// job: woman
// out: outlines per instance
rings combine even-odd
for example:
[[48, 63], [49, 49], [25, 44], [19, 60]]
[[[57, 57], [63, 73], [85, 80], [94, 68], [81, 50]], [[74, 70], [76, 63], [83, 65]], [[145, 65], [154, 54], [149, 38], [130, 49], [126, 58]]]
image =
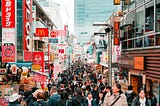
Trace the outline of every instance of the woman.
[[113, 84], [112, 91], [112, 95], [109, 97], [108, 98], [106, 101], [106, 104], [103, 105], [107, 106], [128, 106], [127, 101], [125, 94], [123, 94], [123, 92], [121, 90], [121, 85], [119, 84], [115, 84], [114, 86]]
[[146, 91], [142, 88], [140, 88], [138, 97], [135, 97], [137, 98], [133, 100], [132, 105], [133, 106], [151, 106], [151, 103], [149, 99], [147, 99], [146, 95]]
[[97, 99], [96, 97], [93, 101], [93, 106], [102, 106], [103, 102], [103, 92], [98, 92]]

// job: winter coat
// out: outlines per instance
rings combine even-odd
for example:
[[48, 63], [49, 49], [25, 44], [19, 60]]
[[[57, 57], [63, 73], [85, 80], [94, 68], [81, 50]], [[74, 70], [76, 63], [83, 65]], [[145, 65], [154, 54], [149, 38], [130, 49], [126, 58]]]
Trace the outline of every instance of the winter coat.
[[[132, 105], [133, 106], [140, 106], [139, 96], [133, 100]], [[145, 106], [151, 106], [151, 103], [149, 99], [146, 99]]]
[[88, 106], [88, 102], [86, 98], [82, 97], [82, 98], [79, 102], [77, 98], [78, 97], [73, 97], [75, 98], [70, 99], [67, 104], [67, 106]]
[[[116, 95], [113, 94], [109, 97], [108, 97], [105, 103], [105, 104], [102, 105], [104, 106], [111, 106], [112, 103], [118, 98], [119, 98], [114, 104], [113, 106], [128, 106], [127, 100], [125, 94], [121, 93], [123, 94], [118, 95], [120, 94]], [[120, 95], [120, 99], [119, 97]]]
[[100, 102], [101, 101], [97, 101], [97, 99], [94, 99], [92, 103], [92, 106], [102, 106], [103, 105], [102, 101]]
[[60, 99], [60, 95], [58, 94], [54, 94], [50, 96], [49, 99], [48, 104], [49, 102], [49, 106], [56, 106], [56, 104]]
[[40, 100], [42, 101], [37, 101], [33, 103], [33, 106], [49, 106], [48, 102], [46, 101]]
[[16, 100], [15, 102], [10, 102], [8, 106], [21, 106], [20, 103], [19, 104]]

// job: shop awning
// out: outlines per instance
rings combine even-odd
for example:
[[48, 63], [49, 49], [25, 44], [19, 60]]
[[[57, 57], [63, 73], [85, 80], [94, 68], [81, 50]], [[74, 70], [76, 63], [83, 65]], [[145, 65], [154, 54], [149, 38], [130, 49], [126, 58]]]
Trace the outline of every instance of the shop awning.
[[7, 63], [11, 65], [14, 64], [18, 67], [30, 67], [31, 69], [32, 63], [33, 62], [9, 62]]

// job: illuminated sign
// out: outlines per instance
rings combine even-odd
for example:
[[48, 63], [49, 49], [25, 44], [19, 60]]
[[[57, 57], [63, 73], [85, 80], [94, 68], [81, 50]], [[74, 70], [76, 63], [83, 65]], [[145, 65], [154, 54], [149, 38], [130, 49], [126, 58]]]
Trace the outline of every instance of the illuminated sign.
[[48, 37], [48, 28], [36, 28], [36, 35], [34, 36], [43, 37]]
[[114, 5], [120, 5], [120, 1], [122, 0], [114, 0]]

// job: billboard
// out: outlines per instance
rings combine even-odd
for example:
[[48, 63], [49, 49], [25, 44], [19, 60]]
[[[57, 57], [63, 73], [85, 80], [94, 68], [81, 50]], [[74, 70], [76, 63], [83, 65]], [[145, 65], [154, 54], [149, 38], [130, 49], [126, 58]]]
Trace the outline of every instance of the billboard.
[[[27, 57], [32, 57], [32, 53], [28, 53], [32, 51], [32, 42], [31, 37], [32, 39], [32, 32], [31, 34], [32, 29], [31, 31], [32, 16], [32, 0], [23, 0], [23, 54], [29, 54], [27, 55], [29, 56]], [[30, 58], [31, 59], [26, 58], [28, 59], [26, 59], [25, 55], [23, 55], [23, 60], [26, 61], [32, 61], [32, 59]]]
[[43, 72], [44, 72], [44, 52], [33, 52], [33, 61], [32, 70]]
[[3, 19], [2, 24], [2, 62], [15, 62], [16, 60], [16, 35], [15, 28], [16, 30], [15, 22], [16, 24], [15, 18], [16, 14], [15, 9], [15, 0], [2, 0], [2, 21]]
[[2, 0], [2, 6], [1, 4], [2, 8], [2, 21], [3, 19], [2, 24], [2, 28], [15, 28], [15, 0]]

